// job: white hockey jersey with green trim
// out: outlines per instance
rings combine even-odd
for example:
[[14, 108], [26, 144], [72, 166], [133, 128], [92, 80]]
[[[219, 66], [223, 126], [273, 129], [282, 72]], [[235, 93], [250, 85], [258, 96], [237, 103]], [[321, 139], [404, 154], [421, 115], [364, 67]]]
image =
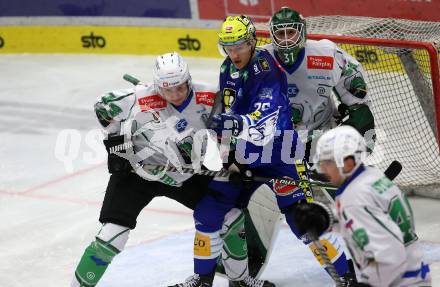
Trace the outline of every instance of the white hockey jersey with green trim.
[[[208, 117], [214, 104], [216, 88], [207, 84], [193, 83], [191, 93], [181, 106], [176, 107], [169, 103], [161, 97], [152, 85], [139, 85], [134, 88], [109, 92], [98, 98], [98, 104], [110, 112], [113, 119], [108, 126], [104, 128], [107, 133], [126, 135], [132, 142], [137, 162], [147, 165], [156, 166], [166, 166], [170, 164], [178, 168], [184, 167], [189, 168], [200, 168], [205, 154], [207, 136], [205, 123], [201, 117]], [[170, 185], [179, 185], [192, 175], [178, 172], [169, 172], [157, 174], [152, 174], [142, 169], [138, 169], [136, 173], [145, 178], [151, 180], [157, 180]]]
[[290, 67], [282, 64], [278, 55], [271, 44], [264, 45], [263, 48], [267, 49], [278, 61], [285, 71], [288, 83], [288, 95], [291, 106], [299, 112], [300, 122], [294, 127], [298, 130], [306, 130], [311, 131], [317, 129], [328, 129], [330, 123], [336, 110], [332, 93], [333, 89], [337, 95], [337, 99], [348, 106], [356, 104], [369, 103], [369, 98], [368, 93], [362, 98], [357, 97], [350, 93], [349, 88], [352, 80], [357, 77], [362, 77], [364, 81], [367, 81], [365, 72], [359, 62], [343, 50], [339, 49], [335, 43], [328, 40], [307, 40], [303, 51], [299, 53], [298, 58], [294, 64]]
[[417, 236], [415, 232], [413, 214], [408, 200], [398, 187], [379, 170], [373, 167], [366, 167], [360, 166], [349, 181], [348, 185], [344, 185], [338, 190], [336, 198], [336, 209], [339, 220], [339, 229], [359, 270], [358, 280], [373, 286], [430, 286], [429, 266], [422, 259], [422, 255]]

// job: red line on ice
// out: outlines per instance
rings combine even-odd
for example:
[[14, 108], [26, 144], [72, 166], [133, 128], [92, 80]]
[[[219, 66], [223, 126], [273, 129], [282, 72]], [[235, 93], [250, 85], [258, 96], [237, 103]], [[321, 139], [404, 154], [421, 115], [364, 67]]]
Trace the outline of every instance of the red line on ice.
[[18, 193], [22, 194], [29, 194], [40, 189], [60, 182], [73, 177], [86, 173], [90, 171], [98, 168], [104, 165], [106, 163], [99, 163], [101, 164], [94, 165], [90, 167], [77, 171], [73, 173], [62, 176], [35, 186], [27, 189]]

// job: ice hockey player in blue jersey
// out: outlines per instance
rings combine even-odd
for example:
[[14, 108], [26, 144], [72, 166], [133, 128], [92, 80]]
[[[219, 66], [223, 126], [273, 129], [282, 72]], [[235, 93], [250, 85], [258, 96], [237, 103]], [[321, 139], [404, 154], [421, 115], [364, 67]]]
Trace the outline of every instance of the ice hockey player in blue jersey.
[[[214, 115], [212, 127], [221, 139], [221, 147], [231, 148], [224, 158], [225, 166], [243, 174], [241, 185], [235, 185], [228, 181], [218, 179], [211, 182], [210, 187], [214, 192], [204, 197], [197, 205], [194, 215], [196, 231], [194, 245], [194, 268], [195, 274], [182, 283], [173, 287], [197, 287], [212, 286], [213, 274], [223, 243], [221, 235], [222, 222], [226, 214], [233, 212], [239, 208], [246, 207], [252, 194], [262, 184], [253, 180], [252, 177], [265, 177], [269, 180], [265, 183], [274, 193], [279, 207], [294, 234], [299, 238], [301, 237], [294, 224], [293, 215], [297, 203], [313, 199], [310, 193], [306, 193], [299, 186], [288, 184], [282, 181], [268, 179], [285, 177], [299, 180], [298, 172], [304, 180], [302, 159], [304, 155], [302, 146], [298, 141], [298, 137], [292, 126], [291, 115], [287, 93], [287, 82], [285, 74], [267, 50], [256, 48], [256, 29], [248, 16], [226, 17], [219, 34], [219, 46], [227, 56], [221, 67], [220, 76], [220, 92], [222, 96], [223, 108], [220, 114]], [[257, 280], [248, 276], [246, 268], [230, 286], [244, 287], [248, 286], [271, 287], [276, 285], [267, 281]]]

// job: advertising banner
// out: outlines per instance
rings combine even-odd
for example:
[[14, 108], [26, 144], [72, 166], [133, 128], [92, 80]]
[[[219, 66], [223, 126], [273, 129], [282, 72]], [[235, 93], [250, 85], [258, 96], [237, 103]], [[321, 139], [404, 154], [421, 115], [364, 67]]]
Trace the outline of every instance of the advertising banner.
[[173, 18], [191, 18], [190, 0], [167, 0], [153, 1], [131, 0], [120, 1], [88, 0], [77, 1], [71, 0], [41, 0], [37, 1], [17, 0], [12, 1], [8, 0], [0, 0], [0, 17], [5, 16], [24, 16], [28, 17], [33, 16], [108, 16], [131, 17], [150, 17]]
[[186, 56], [221, 57], [217, 47], [217, 31], [208, 29], [174, 28], [146, 27], [84, 26], [6, 26], [0, 28], [0, 54], [9, 53], [81, 53], [104, 54], [121, 54], [156, 55], [168, 52], [176, 51]]
[[201, 19], [215, 19], [219, 20], [224, 19], [226, 15], [246, 14], [250, 16], [256, 21], [267, 21], [271, 15], [282, 7], [287, 6], [297, 10], [305, 16], [337, 15], [352, 16], [362, 16], [386, 18], [397, 18], [427, 21], [435, 21], [440, 22], [440, 1], [432, 0], [371, 0], [367, 1], [363, 0], [310, 0], [306, 1], [302, 0], [198, 0], [199, 6], [199, 14]]

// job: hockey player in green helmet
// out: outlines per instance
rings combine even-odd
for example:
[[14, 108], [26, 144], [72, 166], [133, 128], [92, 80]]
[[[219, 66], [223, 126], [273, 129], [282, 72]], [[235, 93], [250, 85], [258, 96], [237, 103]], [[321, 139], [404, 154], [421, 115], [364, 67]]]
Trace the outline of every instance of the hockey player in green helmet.
[[270, 23], [270, 32], [272, 43], [276, 51], [278, 56], [285, 65], [293, 65], [295, 62], [302, 48], [304, 48], [307, 39], [306, 30], [306, 22], [302, 15], [297, 12], [286, 7], [284, 7], [272, 16]]
[[[307, 139], [306, 156], [308, 160], [312, 144], [312, 139], [317, 139], [322, 132], [338, 125], [349, 125], [353, 127], [366, 137], [370, 148], [374, 142], [375, 136], [373, 115], [370, 109], [370, 98], [367, 92], [367, 77], [360, 63], [353, 57], [330, 41], [325, 39], [320, 41], [308, 40], [306, 22], [303, 16], [296, 11], [287, 7], [282, 7], [279, 11], [275, 12], [270, 20], [270, 35], [272, 43], [264, 46], [279, 62], [284, 69], [288, 80], [288, 93], [290, 104], [292, 108], [292, 120], [297, 130], [302, 131], [307, 130]], [[334, 101], [333, 93], [338, 100]]]

